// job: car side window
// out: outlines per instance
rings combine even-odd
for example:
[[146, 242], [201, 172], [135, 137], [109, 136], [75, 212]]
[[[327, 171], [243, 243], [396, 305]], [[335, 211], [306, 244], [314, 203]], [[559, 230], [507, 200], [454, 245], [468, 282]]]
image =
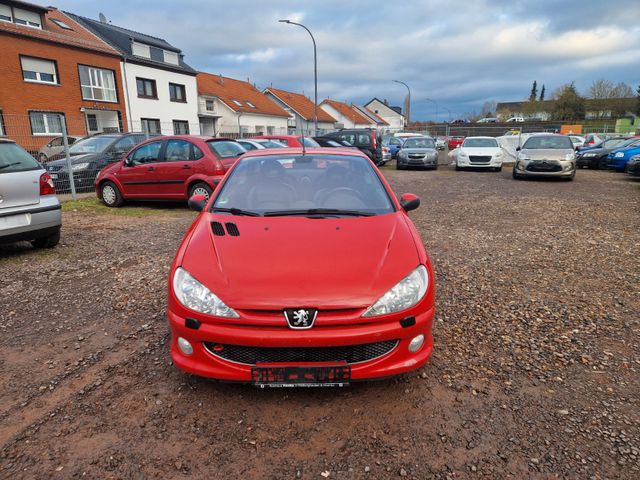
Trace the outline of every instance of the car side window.
[[367, 146], [371, 145], [371, 138], [369, 134], [365, 134], [361, 133], [359, 134], [358, 135], [358, 144], [361, 145]]
[[132, 165], [139, 165], [149, 163], [155, 163], [159, 161], [159, 157], [162, 145], [162, 141], [157, 141], [149, 143], [143, 145], [131, 153], [129, 160]]
[[193, 157], [192, 143], [184, 140], [175, 139], [173, 140], [168, 140], [165, 152], [164, 161], [167, 162], [187, 161], [195, 159]]
[[397, 145], [399, 146], [403, 143], [397, 138], [394, 137], [390, 139], [389, 142], [390, 145]]
[[128, 136], [123, 138], [119, 140], [114, 144], [113, 151], [118, 154], [122, 154], [127, 152], [135, 146], [137, 142], [135, 138]]
[[355, 135], [351, 134], [343, 134], [339, 136], [341, 140], [346, 141], [352, 145], [354, 145], [356, 144], [356, 140]]
[[51, 141], [49, 145], [51, 147], [57, 147], [62, 146], [63, 142], [63, 139], [61, 138], [56, 138]]

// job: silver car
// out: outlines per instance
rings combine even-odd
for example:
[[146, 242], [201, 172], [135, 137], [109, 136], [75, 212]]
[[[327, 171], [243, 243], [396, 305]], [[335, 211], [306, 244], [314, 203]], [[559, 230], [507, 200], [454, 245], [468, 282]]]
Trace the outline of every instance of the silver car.
[[[64, 151], [64, 144], [63, 137], [59, 136], [54, 138], [48, 143], [39, 150], [38, 155], [38, 160], [43, 163], [53, 159], [57, 159], [61, 158]], [[68, 136], [68, 146], [72, 145], [77, 139], [76, 137], [72, 137]]]
[[548, 135], [537, 135], [529, 137], [525, 142], [523, 146], [516, 149], [518, 152], [513, 171], [513, 179], [520, 179], [527, 177], [558, 177], [573, 180], [576, 170], [576, 159], [573, 144], [567, 136], [550, 134]]
[[61, 218], [61, 205], [55, 194], [55, 189], [50, 176], [36, 160], [21, 147], [11, 140], [0, 138], [0, 243], [11, 243], [19, 241], [30, 241], [36, 248], [51, 248], [58, 244], [60, 238]]
[[398, 169], [414, 167], [437, 169], [438, 165], [438, 154], [434, 140], [430, 137], [411, 137], [406, 139], [398, 153], [396, 168]]

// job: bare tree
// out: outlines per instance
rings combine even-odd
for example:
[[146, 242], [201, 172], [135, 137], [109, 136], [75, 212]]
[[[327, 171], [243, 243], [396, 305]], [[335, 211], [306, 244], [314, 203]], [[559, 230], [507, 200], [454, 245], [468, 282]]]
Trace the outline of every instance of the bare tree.
[[496, 101], [485, 101], [483, 104], [481, 112], [482, 117], [492, 117], [496, 111], [497, 104]]
[[589, 88], [587, 92], [587, 98], [594, 99], [608, 99], [614, 97], [613, 93], [615, 86], [611, 81], [604, 79], [598, 79], [593, 82]]
[[624, 82], [620, 82], [614, 86], [612, 93], [613, 98], [630, 98], [634, 96], [633, 88]]

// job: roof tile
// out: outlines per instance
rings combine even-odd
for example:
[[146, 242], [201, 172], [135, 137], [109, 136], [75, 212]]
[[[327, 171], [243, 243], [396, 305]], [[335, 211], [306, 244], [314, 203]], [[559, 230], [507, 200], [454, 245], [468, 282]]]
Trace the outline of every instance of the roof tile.
[[[264, 90], [269, 91], [281, 101], [307, 121], [313, 121], [314, 117], [314, 103], [304, 95], [270, 87]], [[317, 110], [318, 120], [320, 122], [336, 123], [336, 119], [319, 107]]]
[[374, 121], [359, 113], [354, 107], [342, 102], [341, 102], [327, 98], [320, 104], [327, 104], [331, 106], [341, 114], [351, 120], [357, 124], [362, 124], [375, 125]]

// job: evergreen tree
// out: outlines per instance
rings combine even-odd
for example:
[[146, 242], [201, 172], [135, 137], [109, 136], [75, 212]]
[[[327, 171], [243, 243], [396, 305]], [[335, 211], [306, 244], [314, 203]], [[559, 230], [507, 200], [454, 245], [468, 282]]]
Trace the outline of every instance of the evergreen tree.
[[559, 88], [554, 95], [555, 99], [552, 115], [554, 120], [567, 120], [571, 121], [584, 119], [585, 115], [585, 103], [583, 98], [578, 93], [573, 82], [572, 82]]
[[530, 103], [531, 102], [535, 102], [537, 98], [537, 82], [538, 81], [534, 80], [529, 98]]
[[545, 86], [543, 83], [542, 88], [540, 94], [539, 101], [542, 102], [544, 101], [545, 97]]

